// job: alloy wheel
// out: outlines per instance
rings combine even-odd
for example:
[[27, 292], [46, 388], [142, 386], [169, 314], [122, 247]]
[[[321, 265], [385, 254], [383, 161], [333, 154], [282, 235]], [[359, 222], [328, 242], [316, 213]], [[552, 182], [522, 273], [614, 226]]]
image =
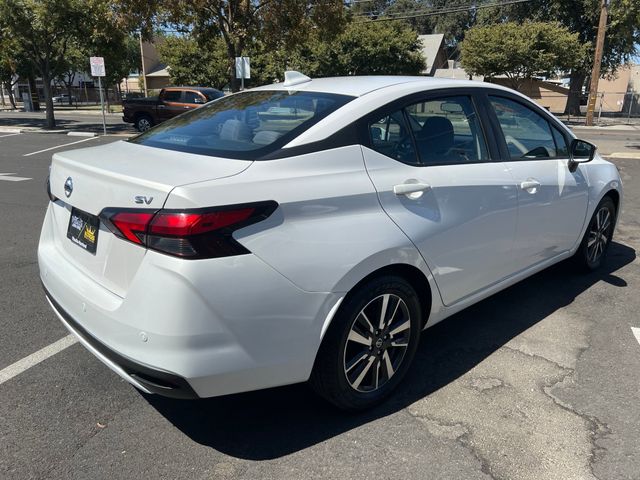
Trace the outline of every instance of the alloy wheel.
[[599, 209], [592, 222], [589, 228], [589, 232], [587, 240], [587, 257], [590, 263], [594, 263], [598, 261], [603, 254], [609, 241], [612, 223], [612, 215], [609, 208], [604, 206]]
[[405, 302], [398, 295], [387, 293], [378, 296], [369, 302], [356, 316], [351, 326], [344, 349], [343, 359], [344, 373], [348, 382], [353, 389], [360, 392], [372, 392], [377, 390], [387, 383], [399, 369], [408, 347], [411, 334], [411, 320], [409, 310]]
[[151, 124], [150, 121], [144, 118], [138, 121], [138, 127], [141, 132], [143, 132], [148, 130], [151, 128]]

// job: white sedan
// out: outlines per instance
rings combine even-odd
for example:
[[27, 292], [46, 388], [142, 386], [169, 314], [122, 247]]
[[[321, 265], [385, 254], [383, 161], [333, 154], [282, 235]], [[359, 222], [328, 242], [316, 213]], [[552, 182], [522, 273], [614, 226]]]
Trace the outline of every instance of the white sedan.
[[367, 408], [381, 401], [398, 385], [410, 366], [422, 331], [447, 317], [559, 261], [572, 257], [582, 269], [597, 269], [606, 258], [623, 196], [618, 170], [544, 109], [512, 90], [486, 83], [417, 77], [355, 77], [312, 79], [289, 71], [284, 82], [226, 96], [162, 124], [130, 140], [56, 154], [51, 165], [48, 206], [38, 250], [40, 273], [48, 300], [61, 321], [96, 357], [140, 390], [181, 398], [208, 397], [307, 381], [326, 399], [345, 409]]

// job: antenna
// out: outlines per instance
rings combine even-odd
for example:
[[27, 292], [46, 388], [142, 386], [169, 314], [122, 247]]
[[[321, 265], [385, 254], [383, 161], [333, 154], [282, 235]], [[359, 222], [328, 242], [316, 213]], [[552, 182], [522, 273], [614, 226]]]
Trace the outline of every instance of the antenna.
[[297, 71], [285, 71], [285, 78], [283, 86], [287, 87], [296, 85], [304, 83], [311, 81], [311, 78]]

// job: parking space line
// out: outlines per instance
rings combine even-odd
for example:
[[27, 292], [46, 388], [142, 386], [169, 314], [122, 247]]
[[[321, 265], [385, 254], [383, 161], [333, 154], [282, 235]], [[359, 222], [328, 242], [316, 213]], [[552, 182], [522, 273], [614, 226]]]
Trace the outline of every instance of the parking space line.
[[78, 141], [67, 143], [60, 145], [41, 150], [38, 151], [25, 154], [22, 156], [26, 157], [34, 155], [63, 147], [80, 143], [88, 141], [93, 140], [100, 137], [93, 137], [89, 138], [86, 138]]
[[27, 177], [22, 177], [12, 176], [16, 174], [12, 173], [0, 173], [0, 180], [17, 182], [22, 181], [30, 180], [33, 178]]
[[21, 135], [21, 133], [10, 133], [12, 134], [0, 135], [0, 138], [4, 138], [18, 135]]
[[640, 343], [640, 328], [632, 327], [631, 328], [631, 329], [637, 341]]
[[6, 367], [0, 371], [0, 385], [20, 374], [32, 367], [56, 354], [74, 344], [78, 342], [77, 338], [74, 335], [70, 334], [61, 339]]

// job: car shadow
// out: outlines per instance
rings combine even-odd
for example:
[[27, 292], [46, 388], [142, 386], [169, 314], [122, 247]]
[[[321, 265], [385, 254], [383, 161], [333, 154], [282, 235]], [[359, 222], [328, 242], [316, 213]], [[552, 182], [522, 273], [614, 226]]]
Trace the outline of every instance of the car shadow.
[[413, 366], [400, 387], [386, 403], [372, 410], [355, 414], [338, 411], [315, 395], [303, 384], [209, 399], [188, 401], [141, 394], [160, 413], [194, 441], [234, 457], [253, 460], [273, 459], [296, 452], [369, 422], [396, 412], [457, 379], [506, 343], [559, 309], [572, 303], [575, 298], [600, 281], [622, 288], [627, 286], [626, 280], [614, 274], [636, 258], [635, 249], [613, 242], [610, 247], [607, 264], [599, 271], [587, 274], [577, 274], [571, 262], [562, 262], [455, 315], [424, 332]]

